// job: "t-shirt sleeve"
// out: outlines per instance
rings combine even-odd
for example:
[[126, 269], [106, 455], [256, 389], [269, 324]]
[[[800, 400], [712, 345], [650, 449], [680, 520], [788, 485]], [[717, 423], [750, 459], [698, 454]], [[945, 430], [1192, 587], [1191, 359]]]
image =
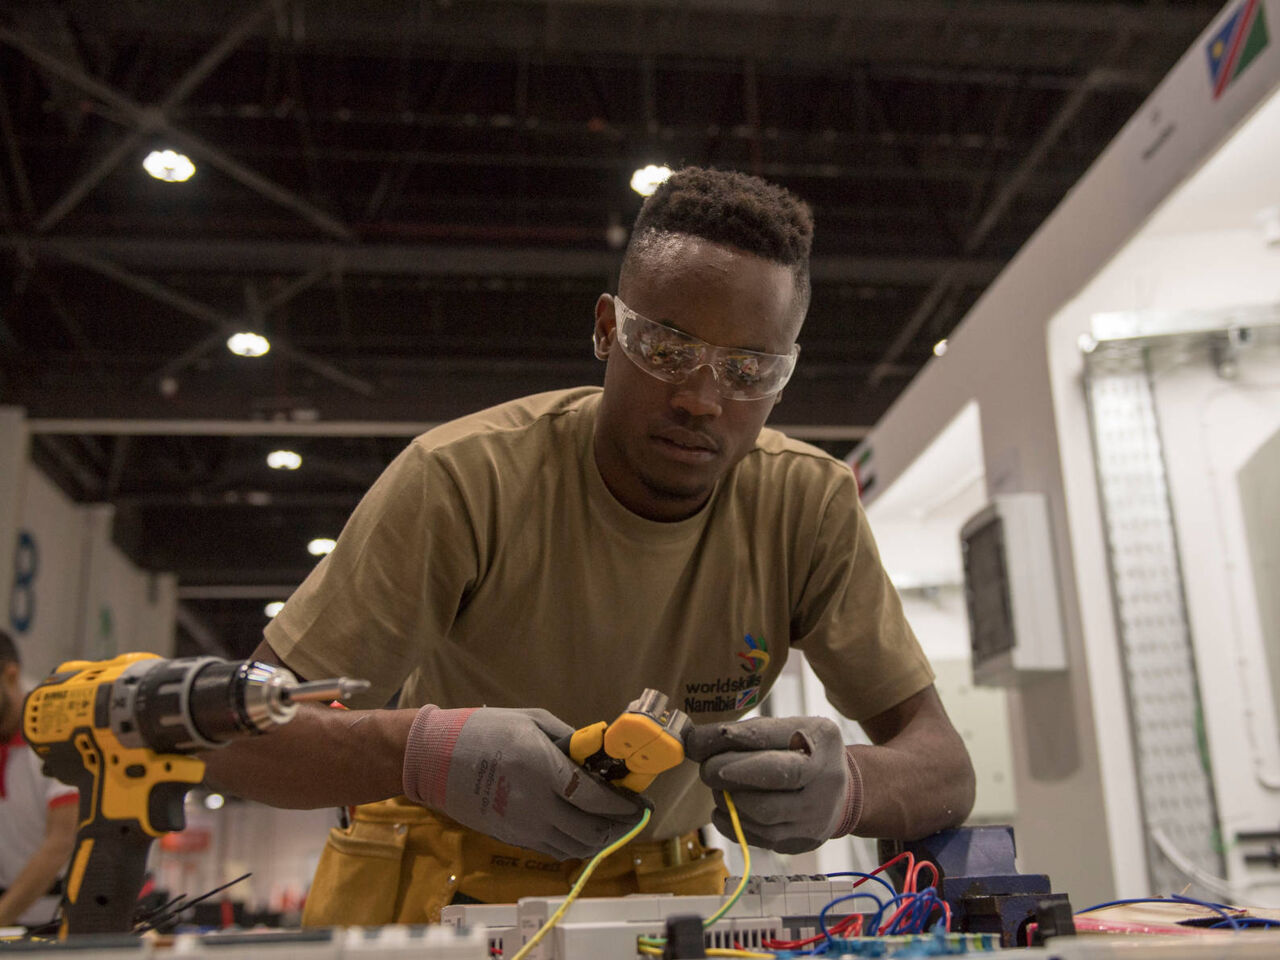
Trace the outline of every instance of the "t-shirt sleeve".
[[46, 789], [46, 805], [48, 809], [53, 809], [64, 805], [78, 802], [79, 796], [78, 789], [55, 780], [51, 780]]
[[898, 595], [883, 567], [852, 476], [837, 483], [825, 504], [814, 542], [809, 569], [792, 622], [792, 645], [802, 651], [822, 683], [829, 701], [844, 715], [858, 722], [876, 715], [930, 685], [934, 674], [904, 615]]
[[424, 652], [435, 639], [445, 636], [465, 596], [478, 575], [476, 537], [469, 519], [469, 508], [452, 473], [437, 455], [415, 443], [408, 445], [364, 496], [339, 536], [335, 549], [321, 560], [266, 629], [265, 637], [281, 660], [309, 680], [342, 675], [370, 680], [371, 688], [349, 702], [358, 708], [383, 706], [424, 658]]

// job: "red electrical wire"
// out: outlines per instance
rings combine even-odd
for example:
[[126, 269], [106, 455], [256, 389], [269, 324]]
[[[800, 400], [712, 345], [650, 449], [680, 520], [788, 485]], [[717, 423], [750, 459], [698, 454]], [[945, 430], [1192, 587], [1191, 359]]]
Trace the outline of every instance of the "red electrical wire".
[[915, 864], [911, 871], [908, 882], [910, 883], [909, 889], [914, 892], [918, 889], [919, 875], [926, 866], [932, 871], [933, 879], [931, 885], [936, 886], [940, 880], [940, 873], [936, 865], [930, 861], [922, 860]]
[[[905, 859], [907, 862], [903, 893], [915, 893], [918, 874], [925, 865], [933, 871], [934, 883], [939, 877], [937, 866], [928, 861], [916, 862], [913, 854], [909, 851], [904, 851], [870, 872], [869, 876], [858, 879], [852, 886], [855, 889], [869, 879]], [[820, 933], [811, 937], [800, 940], [762, 940], [762, 945], [765, 949], [776, 950], [796, 950], [828, 938], [826, 934]], [[828, 929], [829, 934], [849, 934], [853, 928], [852, 936], [861, 936], [863, 919], [862, 914], [850, 914]], [[947, 930], [950, 930], [950, 908], [944, 901], [943, 907]], [[894, 918], [905, 909], [912, 904], [905, 904], [895, 913]]]
[[[870, 876], [874, 876], [885, 870], [905, 858], [907, 861], [907, 883], [912, 882], [912, 875], [915, 865], [915, 860], [913, 854], [909, 851], [905, 851], [881, 865], [874, 870], [870, 872]], [[863, 877], [853, 884], [854, 889], [855, 888], [866, 882], [867, 878]], [[916, 892], [904, 884], [903, 892]]]

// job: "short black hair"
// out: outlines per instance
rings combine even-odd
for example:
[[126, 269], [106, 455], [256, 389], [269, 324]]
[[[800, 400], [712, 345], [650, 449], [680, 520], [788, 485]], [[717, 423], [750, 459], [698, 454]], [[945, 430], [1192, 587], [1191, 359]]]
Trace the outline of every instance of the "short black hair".
[[0, 629], [0, 664], [11, 662], [19, 664], [21, 663], [20, 657], [15, 643], [8, 633]]
[[807, 203], [785, 188], [745, 173], [688, 166], [673, 174], [645, 201], [636, 219], [624, 259], [623, 272], [666, 234], [685, 234], [737, 248], [748, 253], [793, 268], [799, 305], [805, 310], [809, 299], [809, 262], [813, 233], [812, 213]]

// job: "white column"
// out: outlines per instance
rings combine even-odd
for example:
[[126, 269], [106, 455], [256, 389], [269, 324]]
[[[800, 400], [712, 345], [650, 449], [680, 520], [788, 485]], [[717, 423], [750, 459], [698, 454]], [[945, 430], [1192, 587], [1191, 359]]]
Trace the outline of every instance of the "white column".
[[0, 627], [15, 635], [15, 639], [21, 642], [12, 617], [12, 612], [17, 612], [21, 621], [21, 610], [14, 611], [12, 607], [15, 578], [15, 555], [18, 535], [19, 519], [28, 460], [29, 434], [24, 411], [19, 407], [3, 406], [0, 410]]
[[114, 507], [109, 504], [92, 504], [83, 508], [84, 528], [84, 545], [82, 564], [77, 653], [79, 657], [88, 660], [110, 659], [118, 653], [134, 649], [127, 641], [120, 638], [118, 621], [121, 611], [114, 608], [108, 583], [112, 525], [114, 518]]
[[175, 650], [176, 639], [177, 577], [175, 573], [144, 573], [147, 579], [145, 604], [140, 605], [136, 619], [136, 636], [134, 643], [136, 649], [153, 652], [164, 657], [173, 657]]

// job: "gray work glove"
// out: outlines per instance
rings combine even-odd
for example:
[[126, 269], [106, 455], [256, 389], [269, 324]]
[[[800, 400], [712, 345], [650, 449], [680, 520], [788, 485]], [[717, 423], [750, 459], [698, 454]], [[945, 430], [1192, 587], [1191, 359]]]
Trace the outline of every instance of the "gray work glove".
[[701, 764], [700, 777], [714, 792], [716, 807], [712, 822], [726, 837], [735, 838], [723, 792], [731, 793], [748, 843], [788, 854], [814, 849], [830, 838], [847, 835], [854, 829], [862, 811], [862, 778], [836, 724], [823, 718], [797, 717], [793, 718], [760, 718], [695, 727], [686, 739], [686, 756]]
[[430, 704], [421, 708], [411, 728], [406, 747], [403, 771], [404, 794], [410, 799], [442, 812], [468, 827], [513, 845], [533, 849], [563, 860], [590, 857], [626, 833], [638, 822], [643, 812], [640, 804], [605, 786], [567, 757], [552, 741], [572, 734], [572, 728], [543, 709], [473, 708], [446, 710]]

